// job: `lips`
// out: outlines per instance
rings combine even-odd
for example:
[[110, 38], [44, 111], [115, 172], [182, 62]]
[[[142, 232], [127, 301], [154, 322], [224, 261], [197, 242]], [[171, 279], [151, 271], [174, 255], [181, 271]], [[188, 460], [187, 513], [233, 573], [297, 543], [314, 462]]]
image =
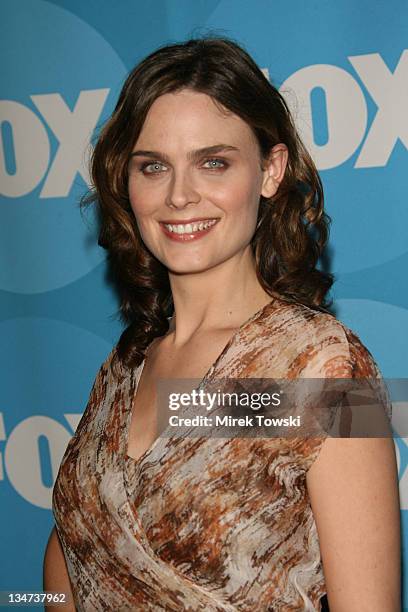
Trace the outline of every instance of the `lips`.
[[[160, 224], [162, 230], [166, 236], [174, 241], [181, 242], [196, 240], [207, 235], [218, 223], [219, 219], [212, 218], [195, 218], [197, 219], [180, 222], [165, 222], [161, 221]], [[195, 232], [191, 227], [192, 225], [199, 226], [201, 224], [210, 223], [210, 225], [201, 229], [197, 226]], [[178, 226], [183, 226], [183, 230], [180, 230]], [[186, 231], [185, 227], [189, 227], [188, 231]], [[165, 223], [171, 227], [166, 227]]]
[[208, 217], [199, 217], [201, 218], [182, 219], [175, 219], [163, 220], [159, 222], [162, 223], [169, 224], [173, 225], [182, 224], [184, 225], [190, 223], [198, 222], [202, 221], [203, 222], [212, 220], [217, 219], [218, 221], [218, 218]]

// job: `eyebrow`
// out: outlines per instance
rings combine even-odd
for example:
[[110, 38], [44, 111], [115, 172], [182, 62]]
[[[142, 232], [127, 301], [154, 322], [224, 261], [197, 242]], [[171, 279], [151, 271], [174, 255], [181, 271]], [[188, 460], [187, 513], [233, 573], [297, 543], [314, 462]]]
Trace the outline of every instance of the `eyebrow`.
[[[221, 152], [230, 151], [240, 151], [237, 147], [231, 145], [223, 144], [217, 144], [211, 146], [205, 147], [191, 151], [187, 153], [187, 157], [189, 160], [196, 161], [200, 158], [205, 155], [209, 155], [216, 154]], [[158, 151], [140, 150], [136, 150], [130, 154], [130, 158], [138, 156], [143, 156], [151, 158], [158, 158], [162, 159], [167, 162], [171, 162], [170, 161], [169, 157], [165, 154]]]

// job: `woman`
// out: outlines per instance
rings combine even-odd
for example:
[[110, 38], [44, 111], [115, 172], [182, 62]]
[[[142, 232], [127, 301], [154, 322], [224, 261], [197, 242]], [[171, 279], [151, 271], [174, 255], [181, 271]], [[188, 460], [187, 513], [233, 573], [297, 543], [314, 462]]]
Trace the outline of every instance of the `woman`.
[[[327, 593], [330, 610], [399, 611], [399, 501], [394, 444], [391, 438], [351, 439], [331, 438], [323, 434], [316, 438], [191, 438], [158, 436], [157, 380], [199, 378], [202, 385], [216, 378], [380, 378], [374, 359], [355, 334], [328, 313], [325, 297], [334, 279], [315, 267], [327, 239], [329, 219], [323, 210], [323, 191], [316, 168], [298, 137], [285, 102], [247, 53], [230, 39], [194, 39], [157, 49], [130, 73], [113, 114], [95, 146], [92, 169], [95, 191], [87, 201], [97, 203], [101, 214], [100, 245], [107, 249], [121, 292], [121, 312], [128, 327], [98, 372], [86, 410], [65, 452], [54, 488], [53, 507], [56, 523], [45, 562], [45, 581], [48, 589], [70, 583], [77, 610], [327, 610]], [[66, 561], [65, 573], [50, 570], [53, 557]], [[390, 418], [390, 406], [386, 401], [384, 411]]]

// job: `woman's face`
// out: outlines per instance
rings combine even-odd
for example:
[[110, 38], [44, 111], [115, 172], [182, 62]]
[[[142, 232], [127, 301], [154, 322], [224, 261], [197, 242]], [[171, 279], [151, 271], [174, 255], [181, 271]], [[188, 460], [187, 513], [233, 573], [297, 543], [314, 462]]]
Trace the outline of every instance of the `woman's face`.
[[[151, 106], [133, 152], [129, 165], [129, 197], [141, 236], [148, 249], [171, 271], [178, 273], [200, 272], [221, 264], [230, 258], [241, 257], [248, 246], [255, 231], [260, 195], [271, 197], [278, 187], [279, 171], [283, 177], [282, 155], [277, 155], [265, 171], [261, 171], [259, 149], [252, 131], [242, 119], [231, 113], [224, 115], [215, 105], [211, 97], [191, 90], [184, 90], [160, 96]], [[207, 228], [201, 224], [207, 222], [211, 225]]]

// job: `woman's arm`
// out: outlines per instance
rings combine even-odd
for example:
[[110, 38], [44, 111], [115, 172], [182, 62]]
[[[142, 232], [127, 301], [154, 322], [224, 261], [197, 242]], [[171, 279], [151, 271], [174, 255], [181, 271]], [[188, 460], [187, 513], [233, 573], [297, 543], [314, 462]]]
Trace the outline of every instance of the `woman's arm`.
[[48, 612], [57, 612], [61, 610], [68, 612], [76, 612], [73, 598], [72, 591], [64, 555], [60, 541], [55, 526], [51, 532], [47, 545], [44, 558], [43, 573], [43, 589], [46, 591], [52, 591], [60, 593], [66, 593], [69, 601], [66, 605], [46, 605], [45, 608]]
[[397, 468], [394, 442], [392, 438], [326, 438], [318, 456], [307, 473], [306, 481], [319, 538], [330, 612], [401, 612], [400, 564], [400, 513]]

